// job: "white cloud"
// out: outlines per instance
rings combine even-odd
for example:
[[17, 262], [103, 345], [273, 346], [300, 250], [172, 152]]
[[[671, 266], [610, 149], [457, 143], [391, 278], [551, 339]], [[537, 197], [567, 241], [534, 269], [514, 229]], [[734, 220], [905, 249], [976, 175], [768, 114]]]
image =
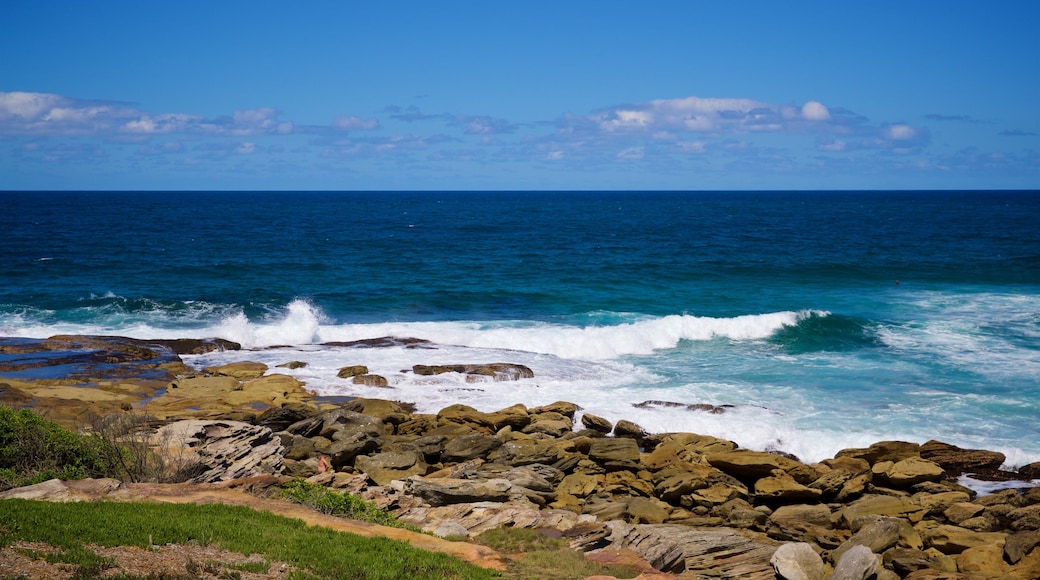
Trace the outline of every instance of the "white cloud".
[[643, 147], [631, 147], [619, 152], [616, 156], [620, 159], [626, 159], [631, 160], [642, 159], [645, 155], [645, 151]]
[[253, 142], [244, 142], [234, 149], [235, 154], [247, 155], [252, 154], [256, 152], [256, 144]]
[[896, 141], [908, 141], [917, 137], [917, 131], [908, 125], [902, 124], [896, 124], [886, 128], [883, 133], [886, 138]]
[[51, 94], [24, 92], [0, 92], [0, 119], [15, 117], [26, 119], [36, 119], [46, 112], [64, 103], [65, 99], [57, 95]]
[[379, 128], [380, 125], [377, 119], [371, 119], [365, 120], [356, 116], [342, 116], [336, 118], [333, 123], [333, 127], [342, 130], [373, 130]]
[[811, 121], [825, 121], [830, 119], [830, 113], [827, 107], [816, 101], [808, 101], [803, 106], [801, 110], [802, 117]]

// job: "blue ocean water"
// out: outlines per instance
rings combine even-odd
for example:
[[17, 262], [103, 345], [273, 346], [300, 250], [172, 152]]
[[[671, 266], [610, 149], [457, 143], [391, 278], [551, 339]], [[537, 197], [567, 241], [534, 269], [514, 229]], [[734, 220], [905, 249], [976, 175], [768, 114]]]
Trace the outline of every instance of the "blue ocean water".
[[[570, 400], [599, 416], [631, 419], [652, 431], [690, 431], [726, 437], [748, 448], [785, 450], [813, 462], [841, 449], [889, 439], [929, 440], [1003, 451], [1010, 467], [1040, 460], [1040, 192], [911, 192], [0, 192], [0, 336], [39, 338], [61, 333], [111, 334], [141, 338], [223, 337], [252, 349], [186, 358], [196, 367], [243, 358], [270, 363], [305, 360], [308, 367], [289, 371], [318, 393], [405, 399], [430, 412], [457, 401], [485, 410]], [[413, 365], [492, 362], [526, 363], [536, 376], [517, 382], [472, 383], [453, 376], [419, 377], [404, 371]], [[383, 336], [418, 337], [435, 342], [437, 349], [349, 349], [321, 344]], [[335, 376], [339, 366], [362, 363], [391, 380], [391, 389], [358, 386]], [[687, 408], [689, 404], [734, 405], [719, 415]]]

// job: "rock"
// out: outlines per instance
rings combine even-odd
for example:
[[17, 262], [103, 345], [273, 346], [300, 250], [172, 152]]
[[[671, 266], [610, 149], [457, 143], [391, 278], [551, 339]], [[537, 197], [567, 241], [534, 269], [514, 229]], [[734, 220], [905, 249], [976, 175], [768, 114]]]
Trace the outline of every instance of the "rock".
[[911, 497], [911, 501], [918, 504], [927, 511], [927, 515], [937, 515], [942, 514], [953, 505], [959, 503], [965, 503], [969, 501], [970, 497], [968, 493], [959, 491], [947, 491], [949, 492], [931, 493], [924, 492], [915, 494]]
[[1036, 531], [1027, 531], [1014, 533], [1007, 537], [1004, 548], [1004, 557], [1010, 564], [1016, 564], [1026, 555], [1033, 551], [1036, 546], [1040, 544], [1040, 532]]
[[773, 513], [768, 516], [768, 523], [767, 534], [772, 538], [785, 541], [804, 542], [810, 542], [822, 548], [835, 548], [847, 539], [847, 532], [834, 530], [831, 511], [826, 505], [791, 505], [777, 508]]
[[836, 561], [840, 560], [843, 554], [855, 546], [865, 546], [875, 553], [880, 554], [892, 547], [897, 546], [910, 549], [921, 550], [923, 546], [921, 537], [906, 520], [899, 518], [887, 518], [883, 517], [867, 524], [862, 527], [848, 540], [832, 552], [831, 558]]
[[889, 461], [896, 462], [910, 457], [919, 456], [920, 444], [896, 441], [887, 441], [874, 444], [867, 448], [852, 448], [839, 451], [835, 457], [847, 457], [863, 459], [872, 465], [882, 461]]
[[340, 368], [337, 374], [337, 378], [350, 378], [365, 375], [369, 373], [368, 367], [364, 365], [348, 365]]
[[400, 404], [396, 402], [382, 399], [364, 398], [356, 398], [343, 404], [342, 409], [374, 417], [385, 423], [389, 422], [395, 425], [398, 425], [408, 420], [410, 416], [404, 407]]
[[617, 522], [606, 522], [611, 531], [611, 549], [629, 548], [642, 556], [656, 569], [664, 572], [683, 573], [683, 577], [737, 578], [755, 580], [772, 580], [776, 576], [770, 561], [778, 546], [775, 542], [750, 537], [742, 531], [727, 528], [715, 529], [700, 529], [677, 524], [634, 525]]
[[933, 548], [944, 554], [957, 554], [969, 548], [1001, 543], [1005, 541], [1007, 534], [998, 532], [977, 532], [956, 526], [950, 525], [939, 525], [933, 524], [918, 526], [918, 530], [925, 546]]
[[540, 433], [555, 438], [559, 438], [573, 430], [573, 422], [571, 418], [556, 412], [544, 412], [530, 415], [530, 423], [524, 427], [521, 431], [527, 434]]
[[475, 433], [451, 439], [447, 441], [441, 454], [442, 460], [448, 462], [460, 462], [479, 457], [485, 457], [503, 444], [501, 440], [493, 436], [480, 433]]
[[966, 549], [955, 557], [959, 572], [974, 578], [1007, 578], [1010, 566], [1002, 560], [1003, 552], [1001, 545], [989, 544]]
[[622, 437], [600, 439], [593, 442], [589, 451], [589, 459], [606, 467], [628, 468], [637, 469], [640, 456], [638, 444], [633, 439]]
[[425, 475], [429, 468], [420, 452], [413, 451], [405, 451], [403, 452], [378, 453], [370, 455], [360, 455], [355, 459], [354, 467], [367, 475], [378, 485], [388, 485], [391, 481], [404, 479], [412, 475]]
[[513, 381], [525, 378], [533, 378], [534, 374], [531, 369], [523, 365], [508, 363], [490, 363], [486, 364], [431, 365], [416, 365], [412, 366], [412, 372], [418, 375], [428, 376], [442, 374], [451, 372], [463, 374], [473, 378], [487, 377], [496, 381]]
[[1006, 458], [1002, 453], [984, 450], [966, 449], [934, 440], [930, 440], [920, 447], [920, 456], [924, 459], [934, 462], [944, 469], [950, 477], [956, 477], [966, 473], [970, 473], [982, 475], [991, 474], [999, 470]]
[[949, 506], [942, 514], [951, 522], [958, 525], [962, 522], [975, 517], [982, 513], [986, 507], [974, 503], [966, 502], [958, 502]]
[[267, 371], [268, 367], [266, 364], [258, 362], [242, 361], [214, 367], [208, 367], [203, 370], [212, 375], [232, 377], [240, 381], [255, 379], [261, 377]]
[[507, 479], [495, 479], [483, 481], [448, 478], [424, 478], [417, 476], [412, 476], [404, 480], [406, 493], [420, 498], [432, 506], [441, 506], [451, 504], [477, 502], [506, 502], [509, 498], [509, 492], [513, 485]]
[[379, 450], [381, 446], [381, 440], [366, 432], [356, 431], [343, 437], [339, 437], [321, 452], [327, 456], [332, 468], [339, 469], [352, 465], [358, 456], [370, 454]]
[[687, 495], [695, 491], [709, 487], [708, 476], [712, 468], [705, 466], [700, 466], [694, 470], [690, 471], [674, 469], [666, 470], [655, 475], [654, 480], [655, 484], [654, 494], [663, 500], [673, 504], [678, 502], [682, 496]]
[[280, 473], [282, 467], [283, 449], [280, 438], [274, 436], [271, 429], [234, 421], [183, 420], [161, 427], [152, 437], [155, 446], [167, 446], [181, 475], [173, 479], [195, 483], [223, 481], [261, 475]]
[[856, 545], [852, 547], [842, 555], [841, 559], [836, 562], [834, 570], [828, 580], [866, 580], [876, 574], [881, 567], [880, 560], [867, 546]]
[[825, 576], [824, 561], [809, 543], [799, 542], [797, 543], [787, 543], [780, 546], [770, 559], [770, 563], [775, 571], [778, 578], [785, 580], [823, 580]]
[[754, 497], [768, 504], [789, 503], [812, 501], [818, 501], [822, 495], [821, 491], [798, 483], [794, 478], [784, 472], [777, 472], [782, 475], [760, 478], [754, 484]]
[[557, 487], [559, 493], [581, 498], [587, 497], [596, 491], [603, 482], [605, 478], [601, 475], [594, 475], [577, 473], [573, 473], [564, 477]]
[[880, 483], [884, 485], [886, 484], [899, 489], [905, 489], [917, 484], [928, 481], [934, 482], [941, 481], [946, 475], [945, 471], [936, 463], [917, 457], [910, 457], [894, 463], [881, 474]]
[[1017, 531], [1033, 531], [1040, 530], [1040, 504], [1035, 504], [1010, 511], [1007, 516], [1011, 523], [1011, 529]]
[[615, 437], [632, 439], [641, 443], [648, 434], [642, 427], [630, 421], [624, 420], [619, 420], [614, 427], [614, 433]]
[[100, 499], [119, 488], [123, 485], [119, 480], [108, 478], [95, 479], [73, 480], [65, 481], [58, 479], [53, 479], [32, 485], [7, 490], [0, 493], [0, 499], [21, 499], [57, 502], [94, 501]]
[[317, 410], [313, 407], [309, 405], [301, 403], [288, 403], [280, 407], [273, 407], [266, 410], [257, 417], [255, 421], [256, 425], [270, 428], [273, 432], [283, 431], [290, 425], [298, 422], [316, 414]]
[[639, 497], [634, 497], [627, 504], [626, 509], [627, 519], [630, 523], [645, 524], [661, 524], [666, 520], [669, 514], [670, 510], [668, 505], [655, 499]]
[[1040, 479], [1040, 462], [1035, 462], [1019, 467], [1018, 472], [1019, 476], [1024, 479], [1031, 480]]
[[450, 521], [445, 521], [438, 525], [432, 532], [433, 535], [443, 538], [450, 537], [469, 537], [470, 535], [469, 530], [457, 522], [448, 520]]
[[367, 374], [361, 374], [353, 377], [351, 382], [354, 384], [372, 387], [388, 387], [389, 383], [387, 379], [381, 375]]
[[[744, 450], [736, 450], [730, 452], [708, 454], [704, 456], [711, 465], [733, 476], [743, 480], [755, 480], [773, 475], [774, 470], [787, 471], [804, 465], [799, 462], [780, 455], [763, 452]], [[816, 494], [820, 495], [817, 489]]]
[[601, 417], [587, 413], [582, 415], [581, 422], [584, 427], [593, 431], [604, 433], [610, 433], [613, 429], [613, 424], [609, 421]]
[[556, 401], [556, 402], [529, 410], [531, 415], [549, 412], [557, 413], [573, 420], [574, 416], [579, 409], [579, 407], [573, 403], [562, 401]]
[[845, 507], [841, 512], [841, 516], [847, 526], [851, 528], [854, 521], [859, 517], [866, 515], [872, 515], [907, 518], [912, 524], [921, 521], [925, 513], [925, 509], [918, 505], [896, 497], [877, 495], [866, 495]]
[[385, 434], [386, 429], [379, 419], [371, 416], [341, 408], [315, 415], [286, 427], [287, 432], [308, 437], [319, 436], [332, 439], [337, 432], [353, 433], [358, 432], [364, 433], [374, 438]]
[[301, 368], [305, 368], [309, 365], [307, 362], [299, 361], [291, 361], [277, 365], [275, 366], [278, 368], [287, 368], [292, 370]]

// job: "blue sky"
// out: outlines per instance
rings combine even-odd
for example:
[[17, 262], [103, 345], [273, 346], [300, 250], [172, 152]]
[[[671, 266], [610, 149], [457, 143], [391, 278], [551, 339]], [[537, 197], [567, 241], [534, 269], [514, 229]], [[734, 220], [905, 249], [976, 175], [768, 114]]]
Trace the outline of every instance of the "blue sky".
[[195, 2], [0, 0], [0, 189], [909, 189], [1040, 188], [1040, 1], [873, 1], [445, 2]]

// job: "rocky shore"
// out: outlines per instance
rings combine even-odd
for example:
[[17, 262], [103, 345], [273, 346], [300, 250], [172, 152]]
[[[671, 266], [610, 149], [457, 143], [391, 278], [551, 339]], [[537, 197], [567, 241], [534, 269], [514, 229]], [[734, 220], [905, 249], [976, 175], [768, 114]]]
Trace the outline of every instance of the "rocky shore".
[[[134, 412], [154, 417], [154, 441], [173, 442], [187, 459], [185, 477], [202, 484], [262, 475], [303, 478], [352, 492], [395, 512], [400, 519], [440, 536], [469, 536], [500, 526], [531, 527], [568, 539], [576, 551], [631, 550], [660, 570], [685, 577], [850, 579], [1040, 578], [1040, 487], [1030, 487], [1029, 480], [1040, 477], [1040, 465], [1032, 464], [1013, 474], [1000, 472], [1005, 456], [993, 451], [961, 449], [947, 443], [886, 441], [860, 449], [846, 449], [821, 463], [807, 464], [787, 455], [740, 449], [734, 442], [694, 433], [652, 433], [629, 421], [608, 422], [564, 401], [532, 409], [521, 404], [486, 413], [458, 403], [433, 414], [418, 414], [406, 403], [378, 399], [330, 400], [313, 397], [303, 384], [260, 363], [239, 363], [197, 371], [184, 366], [177, 354], [237, 346], [221, 341], [143, 341], [106, 337], [57, 337], [43, 341], [4, 339], [0, 345], [0, 404], [38, 408], [47, 418], [84, 429], [91, 415]], [[475, 381], [507, 381], [532, 375], [531, 369], [510, 364], [470, 365], [448, 361], [444, 365], [411, 369], [416, 373], [460, 372]], [[957, 483], [960, 475], [1024, 480], [1011, 488], [983, 495]], [[340, 374], [368, 385], [379, 385], [379, 377], [346, 363]], [[379, 347], [380, 338], [357, 348]]]

